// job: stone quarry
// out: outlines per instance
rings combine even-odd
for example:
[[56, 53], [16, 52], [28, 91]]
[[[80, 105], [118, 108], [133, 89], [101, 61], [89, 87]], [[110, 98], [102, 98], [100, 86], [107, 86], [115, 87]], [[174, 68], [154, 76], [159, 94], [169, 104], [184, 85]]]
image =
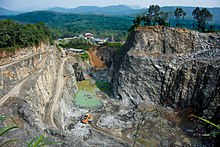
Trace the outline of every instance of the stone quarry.
[[[82, 61], [79, 55], [70, 54], [66, 55], [62, 49], [60, 50], [55, 46], [51, 46], [47, 44], [42, 44], [38, 47], [34, 47], [31, 49], [20, 49], [15, 56], [8, 57], [4, 54], [1, 59], [0, 110], [1, 115], [9, 116], [6, 120], [0, 123], [0, 127], [16, 122], [19, 128], [11, 131], [3, 137], [1, 137], [0, 144], [10, 139], [17, 139], [18, 141], [10, 143], [10, 146], [22, 147], [30, 140], [39, 135], [44, 134], [47, 136], [52, 136], [52, 140], [61, 142], [58, 146], [138, 146], [215, 146], [218, 141], [201, 138], [198, 131], [204, 126], [195, 120], [191, 121], [188, 117], [191, 113], [210, 120], [214, 123], [219, 125], [220, 91], [220, 33], [201, 33], [184, 29], [177, 29], [165, 27], [148, 27], [148, 28], [136, 30], [129, 35], [128, 39], [119, 54], [113, 49], [107, 46], [101, 46], [92, 53], [105, 64], [104, 69], [96, 69], [91, 65], [89, 61]], [[93, 124], [83, 124], [81, 121], [81, 116], [89, 112], [93, 117]], [[110, 84], [108, 92], [104, 90], [107, 83]], [[86, 97], [83, 102], [82, 97]], [[92, 103], [85, 104], [88, 101]]]

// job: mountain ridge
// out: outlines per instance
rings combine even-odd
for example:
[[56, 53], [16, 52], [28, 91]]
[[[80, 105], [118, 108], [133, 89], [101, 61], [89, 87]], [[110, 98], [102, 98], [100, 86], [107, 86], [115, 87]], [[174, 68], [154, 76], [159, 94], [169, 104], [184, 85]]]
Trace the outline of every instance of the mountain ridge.
[[122, 5], [111, 5], [109, 6], [104, 7], [90, 6], [81, 6], [74, 8], [68, 8], [56, 7], [48, 9], [46, 10], [49, 11], [63, 13], [67, 13], [84, 14], [93, 14], [110, 15], [119, 15], [117, 14], [123, 15], [127, 15], [134, 10], [136, 10], [129, 7], [130, 6]]
[[7, 15], [5, 16], [10, 15], [16, 15], [21, 13], [25, 13], [22, 11], [9, 10], [2, 7], [0, 7], [0, 15]]

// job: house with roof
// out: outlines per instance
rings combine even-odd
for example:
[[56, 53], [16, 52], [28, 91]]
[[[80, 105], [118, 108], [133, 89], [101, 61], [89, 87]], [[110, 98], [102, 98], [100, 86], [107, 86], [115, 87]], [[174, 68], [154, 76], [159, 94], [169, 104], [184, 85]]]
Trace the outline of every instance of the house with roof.
[[85, 33], [84, 36], [84, 37], [88, 39], [93, 38], [93, 34], [89, 33]]

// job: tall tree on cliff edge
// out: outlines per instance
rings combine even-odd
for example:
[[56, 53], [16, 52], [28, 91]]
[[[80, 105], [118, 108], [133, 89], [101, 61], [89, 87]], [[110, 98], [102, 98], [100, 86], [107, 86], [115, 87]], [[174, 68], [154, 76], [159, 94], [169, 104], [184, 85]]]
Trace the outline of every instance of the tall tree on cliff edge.
[[197, 24], [198, 31], [205, 32], [207, 28], [208, 23], [211, 19], [212, 21], [213, 15], [209, 12], [210, 11], [206, 9], [208, 8], [202, 8], [201, 11], [199, 7], [197, 7], [192, 13], [192, 15], [195, 20]]
[[150, 20], [150, 25], [152, 22], [154, 27], [156, 24], [159, 20], [159, 15], [160, 7], [157, 5], [150, 5], [150, 6], [148, 10], [147, 18]]
[[140, 26], [150, 26], [154, 25], [152, 26], [158, 25], [167, 26], [170, 24], [166, 22], [168, 21], [167, 20], [169, 16], [171, 17], [169, 12], [164, 12], [160, 11], [160, 6], [156, 5], [150, 5], [150, 6], [147, 12], [145, 12], [142, 14], [136, 17], [133, 21], [134, 24], [127, 30], [130, 32], [134, 30]]
[[182, 8], [179, 7], [178, 6], [174, 12], [174, 16], [176, 17], [176, 26], [180, 26], [183, 25], [179, 23], [179, 20], [182, 16], [182, 24], [185, 16], [186, 16], [186, 12], [184, 12]]

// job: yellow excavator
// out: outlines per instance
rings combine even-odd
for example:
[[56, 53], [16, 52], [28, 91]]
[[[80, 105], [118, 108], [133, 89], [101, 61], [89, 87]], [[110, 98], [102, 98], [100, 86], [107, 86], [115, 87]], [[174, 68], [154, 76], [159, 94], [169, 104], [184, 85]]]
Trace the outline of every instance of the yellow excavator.
[[89, 124], [93, 123], [92, 115], [88, 113], [87, 113], [83, 115], [82, 114], [81, 121], [84, 125], [85, 124], [89, 123]]

